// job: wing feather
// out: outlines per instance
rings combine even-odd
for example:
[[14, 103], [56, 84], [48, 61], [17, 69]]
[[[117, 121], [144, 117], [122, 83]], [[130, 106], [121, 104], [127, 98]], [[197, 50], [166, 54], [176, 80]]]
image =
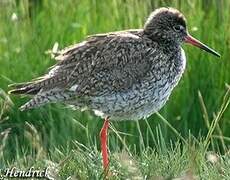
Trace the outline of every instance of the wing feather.
[[128, 33], [127, 32], [122, 34], [115, 34], [94, 36], [88, 39], [83, 46], [78, 46], [65, 51], [61, 56], [69, 57], [57, 63], [57, 64], [50, 72], [54, 77], [64, 73], [68, 80], [66, 89], [77, 84], [76, 92], [82, 95], [97, 95], [97, 93], [110, 93], [115, 91], [126, 90], [136, 83], [140, 82], [150, 70], [151, 66], [150, 58], [155, 52], [154, 48], [147, 46], [145, 41], [140, 37], [134, 34]]

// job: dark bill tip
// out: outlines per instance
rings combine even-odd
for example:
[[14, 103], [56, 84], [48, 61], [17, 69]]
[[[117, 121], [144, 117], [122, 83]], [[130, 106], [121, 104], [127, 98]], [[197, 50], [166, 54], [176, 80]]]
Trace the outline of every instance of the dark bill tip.
[[206, 51], [207, 52], [208, 52], [218, 57], [221, 57], [219, 53], [209, 47], [198, 40], [194, 38], [190, 35], [187, 35], [185, 39], [185, 42], [197, 47], [198, 47]]

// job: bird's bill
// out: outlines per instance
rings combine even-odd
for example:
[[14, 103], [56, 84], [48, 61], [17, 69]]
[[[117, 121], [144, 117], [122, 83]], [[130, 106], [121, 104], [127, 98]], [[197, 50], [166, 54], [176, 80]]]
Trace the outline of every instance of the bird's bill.
[[218, 57], [220, 57], [220, 54], [218, 53], [214, 50], [209, 47], [198, 40], [194, 38], [190, 35], [187, 35], [185, 39], [185, 42], [197, 47], [198, 47], [206, 51], [207, 52], [208, 52]]

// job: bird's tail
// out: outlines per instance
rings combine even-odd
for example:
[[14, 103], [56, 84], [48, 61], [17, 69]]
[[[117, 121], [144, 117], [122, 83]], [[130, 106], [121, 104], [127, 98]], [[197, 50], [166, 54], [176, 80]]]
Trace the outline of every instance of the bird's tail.
[[62, 101], [63, 102], [67, 101], [68, 100], [73, 97], [73, 94], [69, 92], [62, 91], [57, 89], [53, 89], [51, 90], [39, 93], [36, 95], [29, 101], [20, 107], [21, 112], [22, 111], [30, 109], [44, 105], [48, 103], [53, 103]]
[[41, 87], [37, 86], [36, 83], [32, 82], [26, 82], [24, 83], [18, 83], [9, 85], [10, 88], [14, 88], [12, 90], [8, 91], [8, 94], [26, 95], [35, 95], [40, 91]]
[[61, 89], [62, 88], [55, 87], [48, 89], [44, 88], [46, 87], [41, 85], [46, 84], [44, 81], [40, 82], [39, 81], [37, 82], [29, 82], [17, 84], [13, 84], [9, 86], [13, 88], [15, 88], [8, 92], [9, 94], [26, 95], [31, 95], [33, 96], [32, 99], [20, 107], [20, 110], [23, 111], [29, 109], [35, 108], [36, 107], [41, 106], [50, 102], [54, 103], [52, 102], [64, 101], [69, 99], [74, 96], [72, 92], [67, 92]]

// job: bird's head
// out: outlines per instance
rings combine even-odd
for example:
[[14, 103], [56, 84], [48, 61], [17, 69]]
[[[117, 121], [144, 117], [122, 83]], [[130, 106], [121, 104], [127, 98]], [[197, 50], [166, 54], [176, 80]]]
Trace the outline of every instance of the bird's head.
[[152, 12], [148, 18], [144, 26], [144, 33], [150, 38], [156, 41], [161, 42], [164, 44], [168, 45], [167, 41], [168, 42], [171, 42], [180, 46], [183, 42], [191, 44], [200, 48], [219, 57], [221, 56], [215, 51], [199, 41], [191, 36], [188, 32], [186, 25], [186, 20], [183, 14], [178, 11], [177, 9], [171, 8], [159, 8]]

